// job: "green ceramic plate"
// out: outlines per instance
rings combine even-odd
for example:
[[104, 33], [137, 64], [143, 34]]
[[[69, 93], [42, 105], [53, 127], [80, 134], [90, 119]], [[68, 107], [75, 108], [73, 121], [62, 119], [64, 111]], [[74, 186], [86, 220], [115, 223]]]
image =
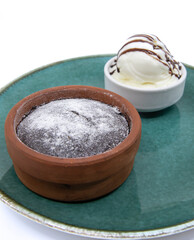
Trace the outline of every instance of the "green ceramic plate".
[[141, 114], [142, 124], [142, 139], [132, 172], [124, 184], [114, 192], [98, 200], [75, 204], [52, 201], [37, 195], [26, 188], [19, 180], [16, 175], [10, 158], [7, 152], [4, 136], [4, 122], [9, 111], [19, 100], [36, 91], [54, 86], [67, 85], [90, 85], [104, 88], [104, 75], [103, 71], [104, 65], [111, 56], [94, 56], [74, 59], [58, 62], [26, 74], [13, 82], [8, 86], [1, 90], [0, 95], [0, 188], [0, 196], [1, 200], [17, 211], [26, 216], [45, 225], [71, 233], [102, 238], [145, 238], [170, 234], [193, 228], [194, 224], [194, 153], [193, 145], [194, 139], [194, 68], [187, 66], [188, 74], [184, 96], [177, 104], [165, 110], [154, 113]]

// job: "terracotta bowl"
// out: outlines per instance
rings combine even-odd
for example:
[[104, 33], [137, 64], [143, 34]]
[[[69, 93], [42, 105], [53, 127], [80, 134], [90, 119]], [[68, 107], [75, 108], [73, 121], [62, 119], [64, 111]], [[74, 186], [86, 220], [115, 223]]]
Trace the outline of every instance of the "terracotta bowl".
[[[94, 87], [82, 86], [62, 86], [43, 90], [32, 94], [26, 97], [19, 102], [12, 108], [7, 117], [5, 124], [5, 135], [8, 152], [13, 162], [15, 170], [17, 175], [24, 185], [39, 195], [56, 200], [72, 202], [91, 200], [102, 196], [112, 191], [118, 187], [126, 180], [132, 169], [135, 156], [139, 147], [141, 132], [141, 121], [138, 113], [132, 104], [122, 97], [110, 91]], [[16, 128], [25, 114], [29, 113], [32, 108], [51, 101], [66, 98], [87, 98], [97, 100], [118, 107], [125, 116], [131, 127], [130, 133], [124, 141], [114, 148], [104, 153], [88, 157], [76, 158], [61, 158], [42, 154], [30, 148], [20, 141], [16, 133]]]

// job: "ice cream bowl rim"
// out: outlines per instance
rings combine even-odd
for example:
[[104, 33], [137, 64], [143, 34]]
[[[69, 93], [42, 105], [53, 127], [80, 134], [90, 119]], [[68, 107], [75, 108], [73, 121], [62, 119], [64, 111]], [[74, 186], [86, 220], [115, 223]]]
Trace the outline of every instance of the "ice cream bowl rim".
[[[124, 98], [115, 93], [101, 88], [86, 86], [72, 85], [74, 86], [62, 86], [46, 89], [33, 93], [19, 101], [10, 111], [7, 116], [5, 123], [5, 136], [8, 152], [13, 162], [16, 173], [19, 178], [28, 188], [42, 196], [60, 201], [75, 202], [84, 201], [94, 199], [104, 195], [114, 190], [124, 182], [132, 170], [135, 156], [138, 150], [141, 134], [141, 120], [139, 115], [133, 105]], [[79, 158], [61, 158], [40, 153], [30, 148], [21, 141], [19, 139], [16, 132], [16, 128], [24, 115], [30, 111], [33, 107], [55, 100], [67, 98], [83, 98], [83, 97], [96, 100], [119, 107], [120, 111], [128, 116], [131, 122], [130, 134], [118, 145], [112, 149], [103, 153], [87, 157]]]
[[180, 65], [182, 69], [182, 75], [180, 79], [178, 79], [167, 86], [163, 86], [155, 88], [151, 88], [145, 87], [147, 88], [133, 86], [122, 83], [114, 79], [114, 78], [109, 72], [109, 68], [112, 63], [115, 59], [116, 61], [117, 56], [115, 56], [113, 57], [107, 61], [104, 67], [104, 72], [105, 76], [109, 81], [114, 83], [114, 84], [126, 89], [133, 90], [139, 92], [143, 92], [147, 93], [158, 92], [166, 91], [177, 87], [183, 83], [186, 79], [187, 75], [187, 71], [183, 63], [180, 63]]

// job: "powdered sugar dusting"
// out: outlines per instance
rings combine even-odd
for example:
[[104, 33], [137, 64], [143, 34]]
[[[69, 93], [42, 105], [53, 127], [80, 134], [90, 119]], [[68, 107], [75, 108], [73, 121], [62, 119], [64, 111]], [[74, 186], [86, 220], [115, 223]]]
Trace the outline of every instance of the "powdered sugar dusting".
[[86, 99], [78, 99], [65, 99], [53, 101], [38, 107], [22, 120], [17, 129], [17, 134], [21, 141], [31, 148], [39, 152], [49, 155], [68, 158], [92, 156], [110, 150], [123, 141], [129, 133], [129, 128], [128, 123], [124, 116], [120, 112], [118, 108], [94, 100]]

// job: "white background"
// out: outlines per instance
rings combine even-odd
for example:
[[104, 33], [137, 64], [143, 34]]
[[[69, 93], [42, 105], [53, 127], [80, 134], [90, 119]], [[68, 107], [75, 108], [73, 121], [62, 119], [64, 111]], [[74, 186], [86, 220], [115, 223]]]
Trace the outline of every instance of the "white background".
[[[167, 46], [176, 59], [187, 64], [194, 65], [194, 35], [193, 37], [194, 11], [192, 5], [192, 1], [188, 0], [181, 1], [165, 0], [160, 1], [148, 0], [144, 1], [140, 0], [133, 1], [129, 0], [67, 0], [10, 0], [0, 1], [0, 88], [17, 77], [35, 68], [60, 60], [88, 55], [112, 53], [116, 53], [125, 39], [134, 34], [141, 33], [152, 33], [158, 36]], [[86, 239], [82, 237], [78, 238], [43, 226], [33, 222], [14, 212], [2, 203], [0, 203], [0, 240], [23, 239], [29, 240], [34, 239], [48, 240], [53, 239]], [[158, 238], [164, 240], [194, 240], [194, 230], [193, 230], [170, 237]]]

